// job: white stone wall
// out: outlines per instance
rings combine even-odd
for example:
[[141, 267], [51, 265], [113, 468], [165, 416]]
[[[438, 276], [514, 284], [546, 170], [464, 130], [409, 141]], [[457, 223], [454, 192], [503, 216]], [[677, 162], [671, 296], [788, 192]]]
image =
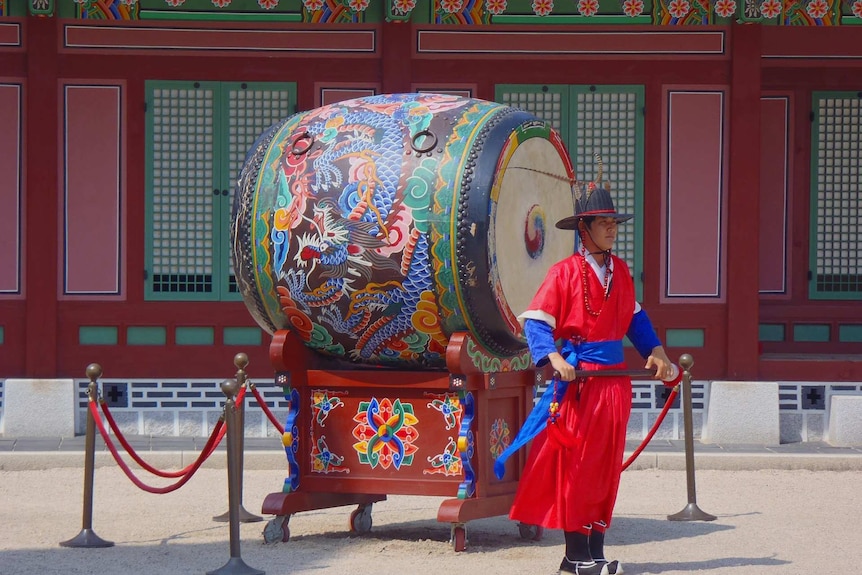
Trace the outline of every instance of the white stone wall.
[[[219, 387], [220, 380], [191, 380], [187, 379], [135, 380], [113, 378], [99, 381], [103, 394], [109, 384], [123, 384], [129, 392], [128, 407], [109, 407], [123, 434], [178, 437], [193, 436], [207, 438], [221, 414], [224, 396]], [[862, 383], [858, 382], [778, 382], [779, 435], [781, 443], [818, 442], [826, 440], [830, 402], [835, 395], [862, 395]], [[661, 385], [648, 380], [633, 381], [633, 407], [628, 427], [628, 440], [641, 440], [652, 426], [663, 406]], [[246, 437], [277, 437], [277, 432], [251, 396], [246, 412]], [[701, 439], [709, 382], [695, 379], [692, 383], [693, 422], [694, 438]], [[677, 440], [685, 438], [681, 398], [677, 398], [678, 406], [672, 407], [654, 439]], [[280, 387], [274, 386], [273, 380], [253, 380], [279, 421], [283, 423], [287, 413], [287, 404]], [[88, 380], [75, 380], [74, 385], [77, 395], [77, 405], [70, 408], [76, 434], [81, 435], [85, 432]], [[0, 379], [0, 434], [11, 436], [5, 429], [6, 396], [5, 381]]]

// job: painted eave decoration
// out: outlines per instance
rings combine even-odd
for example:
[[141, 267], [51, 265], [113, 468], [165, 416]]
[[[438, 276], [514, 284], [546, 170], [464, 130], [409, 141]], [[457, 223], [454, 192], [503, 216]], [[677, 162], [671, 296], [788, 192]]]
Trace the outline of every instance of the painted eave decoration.
[[507, 24], [647, 25], [668, 26], [726, 25], [734, 22], [781, 26], [817, 26], [862, 25], [862, 0], [0, 0], [0, 16], [22, 17], [27, 15], [98, 20], [178, 20], [231, 22], [254, 21], [336, 24], [391, 22], [410, 22], [418, 24], [480, 25]]

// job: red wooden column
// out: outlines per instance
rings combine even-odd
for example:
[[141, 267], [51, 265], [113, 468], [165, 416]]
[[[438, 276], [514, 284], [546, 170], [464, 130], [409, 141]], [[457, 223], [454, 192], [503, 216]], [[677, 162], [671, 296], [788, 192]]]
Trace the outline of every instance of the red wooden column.
[[758, 247], [759, 237], [759, 223], [761, 91], [761, 28], [757, 25], [734, 25], [732, 29], [729, 146], [730, 175], [728, 191], [727, 284], [727, 373], [731, 379], [755, 379], [758, 375], [759, 277]]
[[412, 25], [408, 22], [388, 22], [384, 21], [381, 25], [381, 84], [383, 93], [396, 93], [409, 92], [411, 85], [411, 43], [413, 36]]
[[24, 193], [25, 211], [25, 238], [24, 271], [26, 300], [25, 375], [34, 378], [53, 378], [62, 374], [57, 374], [58, 282], [58, 244], [60, 227], [58, 209], [58, 74], [58, 19], [30, 16], [26, 22], [27, 76], [25, 107], [26, 160], [24, 165], [25, 183]]

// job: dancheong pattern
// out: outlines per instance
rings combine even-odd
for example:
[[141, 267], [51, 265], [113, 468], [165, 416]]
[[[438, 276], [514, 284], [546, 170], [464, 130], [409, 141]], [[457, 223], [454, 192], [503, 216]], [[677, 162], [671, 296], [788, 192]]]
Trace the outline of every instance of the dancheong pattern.
[[331, 412], [333, 410], [344, 405], [337, 395], [343, 395], [344, 393], [333, 392], [324, 390], [313, 390], [311, 404], [313, 416], [317, 425], [321, 427], [325, 427], [325, 421]]
[[[299, 3], [282, 0], [257, 0], [251, 2], [240, 0], [76, 0], [65, 3], [53, 0], [26, 0], [27, 9], [32, 15], [51, 16], [65, 10], [57, 7], [72, 4], [75, 17], [90, 20], [142, 20], [154, 13], [168, 15], [174, 11], [184, 17], [204, 21], [224, 18], [225, 14], [242, 12], [246, 18], [263, 21], [291, 21], [315, 24], [364, 24], [382, 20], [491, 27], [501, 24], [561, 24], [598, 25], [607, 24], [606, 18], [613, 17], [618, 25], [694, 26], [731, 24], [734, 20], [781, 26], [825, 26], [858, 25], [862, 19], [862, 0], [510, 0], [433, 0], [424, 9], [419, 7], [416, 0], [303, 0]], [[0, 0], [0, 16], [17, 16], [10, 0]]]
[[503, 418], [499, 418], [492, 422], [489, 440], [490, 453], [494, 460], [510, 445], [511, 441], [510, 430], [507, 422]]
[[319, 473], [325, 473], [335, 472], [350, 473], [349, 468], [343, 466], [344, 461], [344, 457], [331, 453], [325, 440], [325, 436], [321, 435], [316, 442], [312, 443], [311, 455], [312, 471]]
[[372, 468], [380, 467], [384, 469], [394, 468], [399, 470], [402, 465], [407, 466], [412, 465], [414, 455], [418, 448], [415, 443], [420, 434], [416, 426], [418, 419], [415, 415], [412, 404], [404, 403], [399, 399], [392, 401], [388, 398], [380, 400], [373, 398], [369, 401], [360, 402], [358, 411], [353, 420], [358, 424], [352, 429], [353, 436], [357, 441], [353, 446], [358, 455], [360, 463], [368, 465]]
[[[456, 476], [462, 474], [462, 465], [457, 442], [453, 437], [449, 437], [446, 445], [441, 453], [426, 458], [431, 467], [423, 470], [423, 474], [443, 474], [447, 476]], [[462, 411], [461, 404], [457, 394], [433, 394], [427, 393], [426, 395], [434, 398], [428, 403], [428, 407], [439, 411], [443, 417], [444, 424], [447, 431], [460, 428]]]

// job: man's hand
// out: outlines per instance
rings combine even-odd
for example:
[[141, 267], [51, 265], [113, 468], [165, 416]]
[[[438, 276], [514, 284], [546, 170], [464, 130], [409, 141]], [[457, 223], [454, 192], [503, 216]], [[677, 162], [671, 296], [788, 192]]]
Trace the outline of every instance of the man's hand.
[[647, 369], [655, 368], [656, 372], [654, 378], [660, 380], [672, 380], [676, 376], [675, 367], [666, 354], [662, 346], [656, 346], [652, 351], [646, 362], [645, 367]]
[[549, 360], [555, 371], [560, 372], [560, 379], [563, 381], [571, 381], [575, 379], [576, 373], [575, 367], [566, 361], [561, 354], [557, 352], [553, 352], [548, 355]]

